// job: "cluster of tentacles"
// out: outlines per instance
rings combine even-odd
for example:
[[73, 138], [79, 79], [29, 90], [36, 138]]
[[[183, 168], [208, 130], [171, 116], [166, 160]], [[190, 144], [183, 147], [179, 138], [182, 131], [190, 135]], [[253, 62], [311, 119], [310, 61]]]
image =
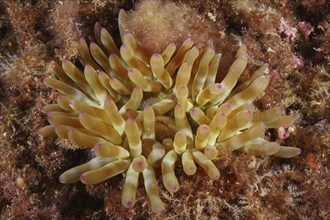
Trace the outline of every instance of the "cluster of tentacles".
[[270, 142], [263, 138], [265, 129], [287, 126], [293, 123], [298, 116], [285, 116], [281, 108], [273, 108], [263, 112], [257, 112], [252, 102], [265, 90], [269, 83], [269, 78], [266, 74], [267, 66], [261, 66], [248, 81], [234, 88], [248, 61], [247, 49], [243, 44], [238, 51], [234, 62], [222, 82], [215, 82], [221, 54], [215, 54], [214, 49], [208, 47], [201, 51], [194, 46], [192, 39], [186, 39], [178, 50], [172, 43], [160, 54], [147, 55], [143, 47], [128, 33], [122, 33], [122, 46], [118, 49], [109, 33], [97, 23], [94, 29], [96, 40], [88, 45], [83, 37], [80, 41], [80, 62], [84, 69], [82, 70], [67, 60], [63, 60], [62, 65], [52, 62], [55, 77], [48, 77], [43, 81], [47, 86], [58, 91], [61, 95], [57, 98], [57, 103], [44, 106], [43, 110], [50, 124], [39, 131], [42, 136], [56, 136], [69, 140], [82, 148], [90, 148], [97, 156], [88, 162], [64, 172], [59, 178], [61, 183], [73, 183], [79, 180], [85, 184], [95, 184], [126, 172], [122, 198], [122, 204], [126, 207], [132, 207], [135, 203], [139, 176], [142, 172], [146, 192], [152, 210], [157, 213], [163, 213], [165, 209], [158, 192], [155, 169], [161, 168], [162, 181], [166, 189], [173, 193], [180, 189], [175, 173], [175, 166], [181, 166], [187, 175], [193, 175], [196, 171], [196, 163], [202, 168], [212, 180], [220, 177], [219, 171], [212, 161], [217, 159], [223, 153], [238, 150], [259, 155], [271, 155], [287, 158], [294, 157], [300, 153], [300, 149], [292, 147], [282, 146], [275, 142]]

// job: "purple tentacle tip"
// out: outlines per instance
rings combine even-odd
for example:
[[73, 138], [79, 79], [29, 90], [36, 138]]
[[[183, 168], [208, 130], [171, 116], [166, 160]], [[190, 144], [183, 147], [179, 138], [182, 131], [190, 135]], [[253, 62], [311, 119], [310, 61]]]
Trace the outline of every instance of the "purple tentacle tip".
[[58, 180], [60, 181], [58, 182], [64, 183], [64, 178], [61, 174], [61, 176], [59, 176]]
[[190, 165], [188, 169], [191, 171], [194, 171], [195, 169], [195, 167], [191, 165], [191, 167]]
[[139, 167], [142, 167], [143, 165], [142, 161], [138, 161], [136, 165]]
[[82, 174], [81, 176], [80, 174], [80, 181], [84, 183], [86, 181], [86, 177]]
[[132, 206], [132, 201], [130, 200], [128, 200], [125, 202], [125, 206], [128, 207], [128, 208]]
[[134, 122], [135, 121], [134, 118], [128, 118], [127, 121], [130, 122]]
[[167, 209], [163, 208], [159, 210], [159, 214], [161, 215], [165, 214], [166, 210]]

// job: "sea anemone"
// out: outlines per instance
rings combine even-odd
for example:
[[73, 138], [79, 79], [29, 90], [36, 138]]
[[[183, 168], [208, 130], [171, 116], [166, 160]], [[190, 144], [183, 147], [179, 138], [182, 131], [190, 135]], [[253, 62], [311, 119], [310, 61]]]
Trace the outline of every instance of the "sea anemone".
[[247, 48], [241, 44], [234, 62], [222, 82], [215, 82], [221, 54], [216, 54], [214, 48], [206, 47], [201, 51], [195, 47], [192, 39], [186, 39], [178, 50], [174, 44], [169, 44], [161, 54], [154, 54], [150, 57], [143, 47], [135, 39], [132, 34], [121, 32], [122, 45], [119, 50], [108, 31], [97, 23], [94, 28], [95, 40], [88, 45], [83, 37], [80, 41], [80, 64], [85, 68], [82, 70], [67, 59], [62, 61], [62, 65], [52, 62], [55, 77], [49, 77], [44, 80], [45, 85], [61, 93], [56, 104], [48, 104], [41, 109], [46, 114], [50, 125], [38, 130], [43, 137], [56, 136], [67, 139], [82, 148], [89, 148], [96, 156], [86, 163], [67, 170], [59, 178], [60, 182], [68, 184], [80, 181], [85, 184], [95, 184], [126, 172], [122, 198], [122, 205], [128, 208], [135, 205], [139, 175], [143, 175], [145, 189], [152, 211], [160, 214], [166, 211], [159, 195], [155, 170], [161, 168], [163, 184], [168, 191], [173, 193], [178, 191], [180, 187], [175, 174], [175, 167], [180, 163], [185, 173], [190, 176], [196, 173], [196, 163], [203, 169], [211, 179], [218, 179], [221, 173], [212, 161], [217, 160], [222, 154], [237, 150], [258, 155], [272, 155], [285, 158], [290, 158], [300, 154], [300, 148], [281, 146], [277, 143], [266, 140], [264, 133], [267, 128], [275, 128], [292, 125], [298, 115], [286, 116], [281, 108], [273, 108], [259, 113], [252, 102], [268, 87], [267, 64], [256, 70], [249, 80], [235, 87], [238, 79], [243, 72], [248, 62]]

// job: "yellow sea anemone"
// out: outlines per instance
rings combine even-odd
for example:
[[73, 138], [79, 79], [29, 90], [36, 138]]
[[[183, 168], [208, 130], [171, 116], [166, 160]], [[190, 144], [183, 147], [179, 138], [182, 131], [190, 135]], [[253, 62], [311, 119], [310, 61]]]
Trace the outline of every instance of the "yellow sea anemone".
[[203, 168], [212, 180], [220, 177], [219, 171], [212, 161], [217, 159], [223, 153], [238, 150], [259, 155], [272, 155], [285, 158], [290, 158], [300, 154], [300, 149], [292, 147], [282, 146], [275, 142], [269, 142], [264, 137], [265, 128], [275, 128], [292, 124], [298, 115], [285, 116], [280, 108], [273, 108], [263, 112], [257, 112], [252, 102], [265, 90], [269, 83], [266, 65], [260, 67], [248, 81], [234, 88], [248, 61], [247, 49], [243, 44], [238, 51], [235, 60], [222, 82], [215, 82], [221, 54], [216, 54], [213, 48], [208, 47], [201, 51], [195, 47], [192, 39], [186, 39], [178, 49], [172, 43], [160, 54], [153, 54], [150, 58], [144, 49], [130, 33], [122, 33], [122, 46], [118, 49], [109, 33], [97, 23], [94, 29], [96, 43], [92, 42], [88, 45], [84, 37], [80, 41], [80, 62], [84, 67], [83, 71], [68, 60], [64, 60], [61, 66], [55, 62], [52, 63], [55, 77], [48, 77], [44, 81], [47, 86], [61, 93], [56, 104], [50, 104], [43, 107], [50, 124], [40, 130], [40, 134], [45, 137], [53, 135], [69, 140], [82, 148], [89, 148], [95, 152], [96, 157], [86, 163], [73, 168], [63, 173], [59, 178], [61, 183], [73, 183], [79, 180], [85, 184], [95, 184], [122, 173], [126, 173], [122, 199], [122, 205], [128, 208], [135, 204], [139, 176], [142, 172], [147, 195], [152, 210], [157, 213], [163, 213], [165, 209], [158, 192], [156, 175], [154, 169], [160, 168], [164, 185], [167, 190], [173, 193], [178, 191], [180, 187], [175, 174], [176, 163], [181, 163], [184, 171], [188, 175], [193, 175], [196, 171], [196, 164]]

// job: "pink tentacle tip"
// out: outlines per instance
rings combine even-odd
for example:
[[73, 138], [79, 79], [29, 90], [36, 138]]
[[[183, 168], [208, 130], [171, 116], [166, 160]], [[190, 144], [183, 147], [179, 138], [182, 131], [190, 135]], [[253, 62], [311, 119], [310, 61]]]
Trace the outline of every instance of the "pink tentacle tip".
[[181, 85], [180, 87], [179, 85], [179, 90], [183, 90], [187, 87], [185, 85]]
[[195, 166], [191, 165], [188, 167], [189, 172], [190, 171], [194, 171], [195, 170]]
[[193, 114], [197, 113], [197, 109], [196, 108], [192, 108], [194, 109], [191, 109], [191, 113]]
[[92, 66], [90, 64], [86, 64], [85, 67], [86, 68], [90, 68]]
[[225, 117], [225, 115], [222, 111], [221, 113], [218, 114], [217, 117], [222, 117], [220, 118]]
[[227, 103], [226, 102], [225, 106], [228, 110], [229, 109], [231, 108], [231, 104]]
[[124, 32], [123, 36], [126, 37], [132, 35], [128, 32]]
[[172, 188], [172, 191], [176, 192], [178, 190], [178, 186], [177, 185], [173, 185], [171, 188]]
[[64, 64], [64, 65], [68, 63], [68, 61], [64, 59], [62, 60], [62, 64]]
[[222, 87], [222, 85], [218, 83], [216, 85], [215, 83], [215, 87], [218, 89], [221, 89]]
[[74, 129], [72, 128], [70, 128], [68, 132], [69, 134], [73, 134], [74, 133]]
[[61, 174], [61, 177], [60, 175], [58, 179], [60, 183], [64, 183], [65, 181], [64, 182], [64, 178]]
[[48, 79], [48, 76], [47, 78], [45, 78], [41, 81], [45, 84], [46, 84]]
[[127, 122], [129, 122], [131, 123], [135, 121], [134, 118], [129, 118], [128, 117]]
[[51, 119], [51, 112], [49, 112], [45, 115], [47, 115], [47, 119]]
[[105, 102], [111, 102], [113, 100], [109, 97], [107, 98], [106, 98]]
[[85, 114], [85, 112], [81, 112], [80, 111], [79, 116], [84, 116]]
[[136, 166], [141, 167], [143, 166], [143, 162], [140, 160], [138, 160], [136, 164]]
[[85, 183], [86, 179], [86, 178], [83, 174], [81, 175], [80, 176], [80, 181], [84, 183]]
[[132, 201], [131, 200], [127, 200], [126, 202], [125, 200], [125, 207], [129, 208], [132, 207]]
[[209, 129], [207, 125], [202, 125], [200, 126], [203, 131], [207, 131]]
[[54, 130], [59, 129], [59, 125], [55, 125], [54, 127], [56, 129]]
[[182, 65], [186, 67], [190, 67], [190, 64], [187, 62], [183, 63]]
[[298, 149], [298, 154], [299, 156], [302, 152], [302, 151], [299, 147]]
[[101, 148], [102, 145], [100, 143], [96, 143], [98, 144], [95, 144], [94, 148], [98, 149]]
[[166, 213], [166, 209], [165, 208], [161, 208], [159, 211], [160, 216], [161, 215], [164, 215]]
[[183, 108], [183, 105], [179, 103], [175, 106], [179, 109]]
[[85, 41], [85, 37], [81, 37], [80, 40], [81, 41]]

